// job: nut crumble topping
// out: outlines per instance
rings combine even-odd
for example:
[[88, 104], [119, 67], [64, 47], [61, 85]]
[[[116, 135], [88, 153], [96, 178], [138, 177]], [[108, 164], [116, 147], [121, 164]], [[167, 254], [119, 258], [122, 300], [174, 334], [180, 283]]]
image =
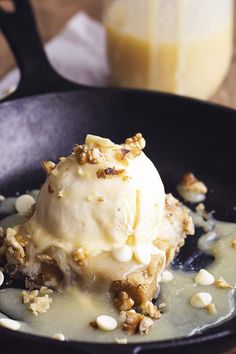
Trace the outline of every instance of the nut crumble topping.
[[152, 327], [154, 323], [152, 319], [149, 317], [144, 317], [141, 321], [139, 325], [139, 333], [142, 335], [147, 335]]
[[5, 241], [5, 245], [7, 249], [6, 252], [7, 256], [11, 257], [13, 262], [13, 263], [17, 262], [22, 265], [25, 263], [25, 251], [24, 249], [28, 243], [29, 237], [30, 236], [25, 236], [17, 234], [17, 229], [9, 228], [8, 227], [6, 234]]
[[40, 262], [45, 263], [54, 264], [55, 262], [52, 257], [46, 254], [39, 254], [38, 253], [37, 258]]
[[32, 303], [30, 303], [28, 308], [30, 309], [35, 316], [38, 316], [38, 314], [45, 313], [49, 310], [50, 306], [51, 302], [52, 304], [52, 300], [47, 294], [45, 295], [40, 297], [36, 297], [35, 301]]
[[115, 305], [118, 310], [123, 311], [127, 311], [131, 309], [133, 307], [134, 303], [133, 299], [130, 297], [129, 296], [126, 292], [123, 291], [119, 293], [114, 302]]
[[56, 166], [56, 164], [50, 161], [43, 161], [41, 165], [44, 170], [48, 176], [55, 168]]
[[207, 305], [206, 309], [207, 309], [208, 314], [211, 315], [217, 314], [217, 312], [216, 307], [214, 303], [209, 303], [211, 304]]
[[39, 291], [38, 290], [28, 291], [22, 291], [22, 303], [28, 305], [28, 309], [36, 316], [41, 313], [44, 313], [48, 311], [52, 302], [52, 299], [48, 296], [54, 292], [52, 290], [46, 287], [41, 287]]
[[89, 253], [85, 250], [83, 249], [85, 248], [80, 248], [76, 250], [72, 255], [73, 259], [79, 266], [83, 266], [86, 265], [90, 257]]
[[28, 291], [24, 290], [23, 292], [22, 290], [22, 300], [23, 304], [28, 304], [35, 301], [36, 297], [38, 296], [39, 292], [38, 290]]
[[228, 289], [233, 289], [233, 287], [222, 277], [219, 278], [215, 280], [215, 283], [214, 283], [217, 288]]
[[135, 312], [128, 311], [126, 314], [125, 320], [122, 325], [122, 329], [130, 335], [132, 335], [136, 334], [139, 330], [139, 326], [141, 321], [144, 317], [144, 316], [134, 311]]
[[[206, 186], [203, 182], [199, 180], [191, 173], [186, 173], [182, 178], [180, 182], [177, 186], [177, 190], [180, 196], [186, 201], [193, 203], [198, 203], [204, 200], [207, 192], [208, 191]], [[201, 203], [199, 208], [203, 208], [202, 207]]]
[[73, 151], [79, 163], [79, 164], [83, 165], [87, 163], [93, 164], [97, 164], [102, 157], [103, 156], [100, 149], [96, 147], [89, 148], [87, 145], [76, 145], [73, 149]]
[[197, 179], [193, 173], [187, 173], [183, 175], [183, 176], [180, 183], [180, 186], [190, 192], [196, 193], [199, 194], [206, 194], [207, 192], [207, 188], [205, 184], [201, 181]]
[[150, 301], [146, 302], [142, 308], [142, 314], [147, 315], [154, 319], [160, 319], [161, 317], [161, 313], [159, 309]]
[[126, 138], [124, 146], [125, 146], [125, 149], [130, 150], [129, 153], [126, 154], [127, 157], [134, 158], [139, 156], [144, 148], [145, 148], [146, 142], [141, 133], [137, 133], [136, 135], [130, 138]]

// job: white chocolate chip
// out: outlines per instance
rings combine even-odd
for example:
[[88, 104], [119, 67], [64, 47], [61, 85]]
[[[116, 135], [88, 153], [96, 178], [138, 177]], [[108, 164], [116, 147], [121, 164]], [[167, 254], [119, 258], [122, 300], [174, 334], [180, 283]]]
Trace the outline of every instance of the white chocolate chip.
[[212, 285], [214, 283], [215, 279], [213, 275], [206, 270], [205, 269], [201, 269], [195, 277], [194, 280], [198, 285]]
[[212, 296], [208, 293], [204, 292], [200, 292], [193, 295], [190, 301], [191, 305], [195, 308], [204, 308], [209, 305], [212, 301]]
[[0, 271], [0, 287], [1, 287], [4, 281], [4, 275], [2, 271]]
[[172, 281], [174, 278], [173, 274], [169, 271], [167, 270], [163, 272], [162, 275], [162, 279], [161, 277], [162, 282], [166, 283]]
[[16, 211], [21, 214], [26, 214], [31, 207], [35, 202], [35, 200], [31, 195], [27, 194], [24, 194], [20, 196], [16, 199], [15, 205]]
[[116, 249], [115, 248], [112, 252], [112, 255], [114, 259], [120, 262], [127, 262], [131, 260], [132, 258], [132, 252], [131, 248], [127, 245], [124, 246]]
[[51, 337], [54, 339], [61, 341], [65, 341], [65, 337], [62, 333], [59, 333], [55, 334]]
[[128, 342], [127, 338], [120, 338], [122, 339], [116, 338], [116, 343], [121, 344], [127, 344]]
[[6, 318], [0, 318], [0, 327], [2, 327], [12, 330], [18, 330], [21, 326], [20, 322], [10, 319]]
[[148, 247], [144, 245], [137, 245], [135, 251], [135, 257], [138, 262], [145, 265], [149, 265], [151, 261], [151, 256], [150, 247]]
[[110, 331], [114, 330], [117, 326], [117, 321], [113, 317], [106, 315], [101, 315], [97, 317], [96, 322], [99, 328], [105, 331]]

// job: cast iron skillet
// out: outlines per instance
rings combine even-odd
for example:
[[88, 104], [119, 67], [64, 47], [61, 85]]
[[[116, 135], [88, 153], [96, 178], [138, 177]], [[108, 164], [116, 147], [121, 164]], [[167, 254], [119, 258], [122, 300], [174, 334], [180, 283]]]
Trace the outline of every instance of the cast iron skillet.
[[[207, 209], [216, 211], [216, 218], [236, 222], [235, 200], [236, 184], [236, 141], [235, 137], [236, 127], [236, 114], [233, 110], [195, 100], [172, 95], [134, 90], [105, 89], [86, 87], [64, 80], [51, 67], [42, 48], [29, 3], [25, 0], [15, 0], [16, 10], [13, 14], [0, 12], [0, 25], [7, 38], [16, 57], [21, 73], [21, 80], [16, 92], [0, 105], [0, 194], [11, 196], [18, 192], [39, 187], [44, 178], [39, 163], [45, 159], [54, 160], [70, 152], [73, 145], [82, 141], [88, 132], [108, 137], [117, 142], [121, 142], [126, 137], [141, 131], [147, 140], [146, 152], [157, 166], [168, 191], [176, 193], [175, 186], [183, 172], [192, 171], [207, 183], [210, 190], [207, 200]], [[5, 353], [23, 352], [28, 353], [99, 353], [194, 353], [221, 353], [236, 345], [236, 319], [232, 317], [230, 321], [198, 335], [191, 337], [165, 341], [123, 345], [74, 342], [62, 342], [0, 329], [0, 344]], [[190, 238], [173, 266], [178, 267], [181, 263], [186, 270], [193, 268], [196, 270], [212, 260], [196, 251], [196, 238]]]

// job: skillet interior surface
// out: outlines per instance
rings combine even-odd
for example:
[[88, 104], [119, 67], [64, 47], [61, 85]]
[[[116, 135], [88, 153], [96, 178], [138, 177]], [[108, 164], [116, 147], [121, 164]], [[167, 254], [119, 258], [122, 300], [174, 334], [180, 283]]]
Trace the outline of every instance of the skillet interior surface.
[[[147, 141], [146, 153], [151, 158], [158, 169], [168, 192], [176, 193], [175, 186], [184, 172], [192, 171], [209, 185], [209, 193], [206, 204], [208, 210], [215, 210], [215, 217], [224, 221], [236, 221], [235, 199], [236, 189], [235, 183], [236, 177], [235, 161], [236, 153], [236, 113], [232, 110], [204, 103], [198, 101], [165, 94], [147, 93], [131, 90], [90, 89], [81, 91], [44, 95], [7, 102], [0, 106], [0, 149], [1, 153], [0, 168], [0, 179], [1, 193], [9, 196], [19, 192], [24, 192], [28, 189], [38, 188], [45, 178], [40, 165], [41, 161], [47, 159], [55, 160], [59, 157], [68, 154], [75, 143], [81, 143], [87, 133], [98, 134], [119, 142], [139, 131], [143, 133]], [[153, 343], [154, 344], [119, 346], [115, 345], [71, 344], [64, 344], [60, 347], [52, 341], [28, 336], [31, 350], [38, 352], [43, 349], [46, 354], [50, 350], [55, 350], [59, 353], [81, 352], [80, 347], [88, 353], [132, 352], [159, 353], [183, 353], [207, 352], [213, 347], [215, 354], [236, 344], [235, 332], [236, 320], [232, 319], [221, 326], [212, 329], [203, 335], [181, 340]], [[0, 338], [7, 347], [16, 345], [8, 339], [16, 337], [25, 346], [25, 353], [29, 347], [25, 342], [25, 336], [21, 334], [10, 334], [6, 331], [0, 331]], [[196, 242], [190, 241], [181, 254], [183, 263], [189, 258], [190, 252], [193, 254]]]

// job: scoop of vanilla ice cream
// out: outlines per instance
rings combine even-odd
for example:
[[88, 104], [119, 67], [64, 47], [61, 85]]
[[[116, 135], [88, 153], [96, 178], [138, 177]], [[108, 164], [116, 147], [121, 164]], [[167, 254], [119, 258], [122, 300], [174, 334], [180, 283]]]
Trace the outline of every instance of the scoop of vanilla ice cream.
[[117, 145], [107, 139], [91, 135], [87, 136], [84, 146], [76, 146], [73, 154], [63, 159], [55, 166], [48, 167], [49, 174], [42, 188], [37, 201], [34, 214], [23, 226], [24, 231], [30, 235], [37, 248], [42, 251], [53, 246], [62, 248], [67, 252], [72, 252], [76, 249], [83, 248], [94, 256], [104, 251], [110, 251], [130, 243], [137, 245], [151, 244], [158, 234], [158, 227], [163, 216], [165, 203], [165, 194], [164, 187], [158, 172], [151, 160], [142, 152], [145, 142], [140, 133], [133, 138], [127, 139], [125, 144]]

